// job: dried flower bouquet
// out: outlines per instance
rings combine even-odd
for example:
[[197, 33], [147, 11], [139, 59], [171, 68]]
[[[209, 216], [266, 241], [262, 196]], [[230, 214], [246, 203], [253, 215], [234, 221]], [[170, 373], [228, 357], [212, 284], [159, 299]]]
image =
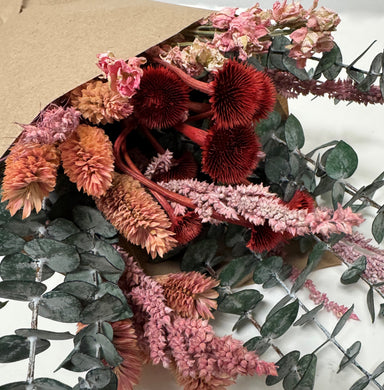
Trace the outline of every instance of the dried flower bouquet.
[[[245, 11], [229, 8], [216, 12], [142, 54], [124, 61], [109, 52], [97, 55], [101, 75], [69, 92], [45, 108], [32, 123], [20, 125], [24, 129], [5, 157], [0, 220], [0, 298], [29, 302], [32, 313], [31, 328], [16, 329], [15, 334], [0, 336], [0, 363], [29, 359], [26, 380], [2, 385], [0, 389], [132, 389], [139, 381], [143, 364], [148, 362], [168, 368], [183, 389], [225, 390], [241, 375], [265, 375], [267, 386], [282, 382], [284, 389], [313, 389], [319, 349], [331, 342], [342, 352], [340, 371], [350, 363], [363, 373], [352, 389], [364, 389], [370, 383], [382, 390], [377, 378], [384, 372], [383, 362], [371, 374], [355, 360], [362, 344], [344, 347], [334, 340], [348, 320], [358, 320], [357, 313], [320, 292], [308, 275], [319, 266], [327, 251], [349, 266], [341, 276], [341, 284], [352, 284], [362, 278], [369, 286], [367, 302], [372, 321], [384, 311], [377, 314], [372, 294], [384, 297], [384, 252], [354, 230], [364, 219], [360, 212], [367, 206], [378, 209], [371, 228], [378, 244], [384, 239], [384, 208], [371, 198], [384, 183], [383, 174], [362, 189], [356, 189], [347, 182], [357, 168], [357, 153], [343, 140], [329, 142], [303, 154], [304, 132], [298, 119], [288, 112], [285, 99], [309, 94], [365, 104], [384, 103], [383, 53], [377, 54], [368, 72], [343, 63], [340, 49], [331, 36], [340, 21], [339, 15], [315, 2], [308, 10], [299, 3], [276, 2], [270, 10], [261, 9], [258, 4]], [[36, 355], [50, 347], [50, 340], [72, 339], [75, 347], [57, 368], [85, 373], [73, 387], [51, 378], [35, 378]], [[311, 353], [301, 356], [299, 350], [283, 353], [274, 341], [296, 326], [314, 323], [328, 338]], [[244, 344], [231, 335], [219, 337], [210, 323], [217, 311], [238, 316], [234, 330], [250, 322], [259, 333]], [[254, 288], [235, 289], [249, 279], [265, 288], [284, 288], [285, 296], [272, 307], [261, 325], [254, 316], [264, 296]], [[38, 316], [65, 323], [78, 323], [77, 334], [38, 329]], [[323, 308], [339, 318], [332, 332], [327, 331], [316, 317]], [[293, 247], [297, 255], [305, 254], [308, 260], [302, 269], [287, 262]], [[64, 276], [64, 281], [47, 292], [44, 282], [56, 272]], [[148, 275], [144, 270], [148, 262], [164, 264], [162, 275]], [[296, 293], [306, 288], [316, 306], [309, 310]], [[274, 349], [281, 359], [267, 362], [261, 356], [269, 349]], [[177, 262], [180, 271], [167, 273], [167, 264]], [[319, 197], [330, 194], [330, 203], [324, 206]], [[344, 68], [348, 78], [337, 78]]]

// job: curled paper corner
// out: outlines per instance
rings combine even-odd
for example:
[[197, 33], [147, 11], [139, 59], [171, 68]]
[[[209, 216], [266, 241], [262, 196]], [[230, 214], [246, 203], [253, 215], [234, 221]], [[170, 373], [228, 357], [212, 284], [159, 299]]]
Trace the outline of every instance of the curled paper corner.
[[[135, 56], [176, 34], [200, 19], [209, 15], [213, 11], [146, 0], [79, 0], [29, 0], [21, 13], [15, 11], [8, 16], [7, 22], [0, 25], [0, 89], [7, 98], [0, 101], [0, 157], [4, 154], [22, 130], [16, 123], [30, 123], [44, 107], [78, 86], [98, 76], [100, 72], [96, 65], [96, 54], [110, 50], [119, 58], [127, 58]], [[19, 0], [0, 0], [0, 4], [21, 4]]]

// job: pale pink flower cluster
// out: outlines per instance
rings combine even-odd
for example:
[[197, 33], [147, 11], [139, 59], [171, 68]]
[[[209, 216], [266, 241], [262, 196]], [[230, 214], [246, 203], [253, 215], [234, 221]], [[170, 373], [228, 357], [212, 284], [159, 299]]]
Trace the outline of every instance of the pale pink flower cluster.
[[353, 213], [350, 208], [343, 209], [340, 205], [336, 211], [324, 208], [316, 208], [314, 212], [310, 212], [306, 209], [291, 209], [277, 196], [269, 191], [269, 187], [259, 184], [228, 186], [220, 186], [213, 183], [201, 182], [195, 179], [173, 180], [166, 183], [158, 183], [165, 188], [185, 196], [192, 200], [197, 207], [194, 211], [199, 215], [203, 222], [218, 223], [211, 218], [215, 211], [227, 219], [237, 220], [242, 217], [253, 225], [262, 225], [267, 221], [274, 232], [287, 232], [294, 236], [312, 233], [327, 236], [333, 233], [342, 233], [351, 234], [353, 226], [359, 225], [364, 220], [357, 214]]
[[44, 144], [54, 144], [63, 142], [79, 125], [80, 112], [71, 107], [66, 108], [60, 107], [52, 106], [41, 113], [41, 117], [35, 124], [25, 125], [21, 125], [24, 131], [23, 131], [20, 142]]
[[[186, 318], [180, 317], [167, 306], [161, 285], [145, 274], [135, 261], [125, 251], [117, 247], [125, 262], [126, 266], [125, 271], [119, 282], [120, 286], [134, 310], [133, 324], [142, 324], [144, 328], [144, 337], [138, 336], [139, 346], [144, 350], [149, 350], [150, 357], [154, 364], [162, 363], [166, 367], [176, 367], [176, 379], [189, 390], [194, 388], [211, 389], [216, 388], [224, 390], [226, 386], [232, 384], [238, 375], [277, 375], [276, 366], [260, 359], [255, 353], [244, 348], [241, 342], [232, 338], [231, 336], [219, 337], [214, 334], [213, 328], [209, 325], [207, 320]], [[142, 346], [142, 341], [146, 341], [146, 347]]]
[[127, 62], [122, 59], [118, 59], [114, 57], [113, 53], [109, 52], [105, 53], [97, 54], [98, 61], [97, 66], [103, 71], [109, 82], [112, 90], [117, 91], [124, 97], [132, 97], [136, 92], [140, 85], [140, 81], [143, 74], [143, 71], [140, 66], [146, 63], [146, 59], [143, 57], [132, 57]]
[[[333, 313], [339, 319], [349, 308], [344, 305], [341, 305], [334, 301], [330, 300], [327, 294], [319, 291], [311, 279], [307, 279], [304, 284], [304, 287], [308, 289], [310, 293], [309, 298], [317, 305], [322, 303], [324, 308], [328, 311]], [[293, 267], [291, 277], [290, 277], [292, 281], [295, 281], [298, 276], [299, 276], [300, 272], [297, 268]], [[354, 313], [350, 314], [350, 319], [359, 320], [359, 317]]]
[[201, 41], [197, 38], [195, 38], [194, 42], [181, 50], [179, 46], [176, 46], [170, 49], [165, 55], [161, 55], [161, 58], [167, 62], [177, 66], [182, 69], [188, 74], [192, 76], [198, 76], [205, 70], [209, 72], [222, 68], [225, 58], [213, 44]]
[[277, 1], [273, 4], [272, 13], [272, 17], [278, 26], [285, 27], [300, 25], [306, 22], [307, 11], [305, 10], [299, 2], [293, 1], [287, 5], [287, 0], [282, 1], [284, 2]]
[[[384, 282], [384, 250], [381, 249], [370, 244], [371, 240], [366, 238], [360, 233], [353, 233], [352, 235], [348, 235], [337, 243], [332, 247], [333, 251], [341, 257], [348, 263], [352, 264], [360, 257], [364, 255], [367, 261], [366, 268], [363, 274], [370, 282], [374, 284]], [[380, 291], [384, 292], [384, 286], [382, 286]]]
[[158, 155], [152, 159], [152, 160], [148, 165], [144, 174], [148, 179], [150, 179], [156, 174], [161, 173], [168, 172], [172, 165], [173, 155], [173, 153], [167, 149], [164, 153], [158, 153]]

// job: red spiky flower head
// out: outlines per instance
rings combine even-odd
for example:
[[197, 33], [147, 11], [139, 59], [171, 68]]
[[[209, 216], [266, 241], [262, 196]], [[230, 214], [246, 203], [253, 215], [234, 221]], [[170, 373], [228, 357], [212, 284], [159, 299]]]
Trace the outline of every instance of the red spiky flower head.
[[197, 237], [200, 233], [202, 229], [202, 224], [196, 213], [192, 212], [188, 212], [184, 215], [176, 216], [172, 224], [171, 229], [175, 234], [174, 238], [178, 241], [179, 244], [183, 245], [188, 243]]
[[133, 97], [132, 101], [134, 108], [134, 113], [140, 123], [141, 124], [151, 129], [155, 128], [159, 129], [172, 127], [186, 119], [188, 107], [188, 88], [178, 76], [173, 72], [163, 67], [155, 67], [149, 66], [144, 71], [140, 84], [140, 88]]
[[265, 251], [269, 251], [277, 247], [280, 243], [284, 243], [286, 240], [284, 233], [276, 232], [272, 230], [267, 221], [263, 225], [259, 225], [252, 227], [251, 232], [251, 237], [248, 243], [247, 242], [247, 247], [254, 252], [259, 253]]
[[223, 128], [219, 129], [215, 127], [211, 128], [207, 135], [205, 143], [202, 147], [202, 171], [206, 173], [213, 179], [223, 183], [232, 184], [239, 183], [252, 173], [259, 161], [259, 153], [261, 146], [259, 140], [252, 127], [248, 126], [244, 127], [239, 126], [232, 128]]
[[267, 74], [262, 72], [258, 72], [258, 77], [262, 78], [263, 82], [262, 81], [262, 86], [260, 91], [260, 95], [259, 106], [254, 113], [253, 120], [257, 122], [268, 117], [269, 113], [273, 111], [276, 101], [276, 90], [273, 82]]
[[288, 208], [293, 209], [301, 210], [302, 209], [307, 209], [309, 213], [310, 212], [313, 212], [316, 206], [315, 201], [312, 197], [307, 191], [303, 190], [297, 190], [289, 202], [286, 204]]

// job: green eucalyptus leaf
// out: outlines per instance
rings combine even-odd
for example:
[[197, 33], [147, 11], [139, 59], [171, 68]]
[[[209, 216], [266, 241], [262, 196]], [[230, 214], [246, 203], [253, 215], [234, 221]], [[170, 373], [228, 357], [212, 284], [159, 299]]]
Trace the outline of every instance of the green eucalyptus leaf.
[[[0, 363], [8, 363], [17, 361], [25, 359], [29, 357], [30, 349], [30, 341], [25, 337], [17, 335], [8, 335], [0, 338]], [[36, 342], [36, 355], [48, 349], [50, 345], [49, 341], [37, 339]]]
[[121, 315], [125, 311], [125, 307], [123, 303], [120, 299], [113, 295], [107, 293], [100, 298], [91, 303], [85, 307], [81, 313], [80, 317], [80, 321], [85, 324], [89, 324], [98, 321], [106, 321], [113, 320], [117, 317]]
[[354, 306], [353, 304], [341, 317], [338, 321], [330, 337], [331, 338], [333, 338], [341, 331], [345, 324], [348, 320], [353, 312]]
[[294, 59], [286, 55], [284, 55], [282, 61], [286, 69], [300, 80], [309, 80], [310, 78], [308, 72], [304, 69], [306, 68], [299, 68], [297, 65], [297, 60]]
[[98, 359], [96, 358], [80, 352], [77, 352], [72, 355], [71, 360], [73, 367], [72, 371], [80, 372], [83, 371], [87, 371], [91, 369], [98, 368], [103, 368], [104, 366], [102, 362]]
[[49, 378], [38, 378], [33, 381], [33, 383], [37, 389], [35, 390], [71, 390], [72, 388], [73, 387], [63, 384], [63, 383], [53, 379]]
[[81, 281], [66, 281], [56, 286], [52, 291], [60, 291], [74, 296], [79, 299], [83, 303], [88, 303], [92, 301], [97, 291], [97, 287], [93, 284]]
[[361, 390], [365, 388], [366, 388], [370, 381], [370, 380], [366, 375], [358, 380], [351, 386], [349, 390]]
[[98, 273], [96, 270], [92, 269], [82, 269], [80, 268], [71, 273], [67, 273], [65, 277], [65, 282], [80, 281], [91, 284], [95, 283], [98, 278]]
[[313, 196], [316, 197], [323, 194], [328, 192], [332, 190], [335, 180], [327, 176], [322, 176], [319, 183], [316, 187], [313, 192]]
[[104, 241], [100, 240], [97, 240], [93, 249], [92, 250], [93, 254], [105, 257], [108, 261], [111, 264], [117, 269], [121, 271], [123, 271], [125, 267], [125, 263], [120, 254], [114, 247]]
[[359, 354], [361, 347], [361, 342], [359, 341], [357, 341], [350, 346], [346, 351], [345, 355], [342, 359], [339, 365], [339, 368], [337, 372], [339, 372], [345, 367]]
[[109, 294], [119, 298], [123, 305], [124, 309], [124, 311], [118, 316], [115, 318], [109, 320], [112, 321], [116, 321], [132, 317], [133, 313], [127, 302], [126, 298], [124, 294], [117, 284], [109, 282], [105, 282], [101, 284], [100, 283], [97, 295], [100, 297], [106, 294]]
[[102, 322], [101, 326], [102, 330], [102, 333], [111, 341], [113, 341], [113, 334], [114, 334], [112, 325], [110, 323], [106, 322]]
[[314, 74], [314, 78], [317, 79], [321, 76], [322, 72], [329, 81], [335, 79], [343, 67], [339, 65], [342, 61], [341, 51], [335, 43], [333, 47], [329, 52], [324, 52], [315, 70]]
[[372, 323], [374, 323], [375, 319], [375, 310], [374, 303], [373, 288], [371, 285], [368, 291], [366, 301], [367, 299], [367, 304], [368, 308], [371, 318]]
[[323, 308], [323, 303], [320, 304], [311, 310], [301, 316], [293, 325], [294, 326], [301, 326], [308, 323], [309, 322], [313, 321], [313, 320], [318, 312]]
[[307, 265], [302, 271], [296, 279], [291, 289], [291, 293], [297, 292], [304, 284], [309, 274], [316, 268], [319, 263], [326, 248], [326, 244], [324, 242], [320, 242], [315, 244], [308, 258]]
[[315, 189], [317, 184], [316, 183], [316, 179], [315, 174], [312, 170], [308, 169], [304, 169], [301, 174], [297, 176], [296, 180], [298, 183], [302, 183], [307, 190], [312, 194]]
[[345, 183], [341, 181], [336, 181], [333, 186], [332, 191], [332, 200], [333, 208], [336, 210], [338, 207], [338, 205], [343, 203], [344, 196], [345, 192]]
[[237, 258], [233, 259], [230, 263], [225, 266], [220, 273], [219, 277], [221, 286], [228, 286], [232, 287], [240, 282], [248, 275], [252, 272], [256, 265], [257, 260], [254, 255], [247, 255]]
[[276, 303], [269, 312], [266, 317], [266, 321], [267, 320], [275, 313], [286, 305], [292, 298], [289, 294], [287, 294]]
[[289, 162], [284, 158], [280, 156], [274, 156], [270, 157], [267, 155], [265, 163], [265, 173], [268, 179], [269, 180], [274, 183], [279, 183], [281, 178], [287, 177], [290, 173], [290, 169]]
[[331, 178], [336, 180], [343, 179], [350, 177], [355, 171], [357, 167], [358, 163], [358, 157], [356, 153], [348, 144], [343, 141], [339, 141], [337, 145], [332, 149], [328, 156], [325, 164], [325, 168], [327, 173]]
[[314, 385], [316, 371], [317, 359], [316, 354], [306, 354], [298, 361], [297, 366], [295, 371], [291, 371], [284, 379], [283, 383], [284, 389], [289, 390], [312, 390]]
[[89, 233], [81, 232], [80, 233], [76, 233], [68, 237], [63, 241], [69, 245], [72, 245], [76, 247], [77, 247], [80, 253], [83, 252], [92, 251], [92, 250], [94, 246], [94, 239]]
[[276, 256], [272, 256], [256, 263], [256, 267], [255, 267], [253, 275], [253, 279], [256, 284], [262, 284], [266, 282], [273, 277], [273, 275], [279, 272], [283, 264], [283, 258]]
[[263, 295], [257, 290], [250, 289], [248, 290], [243, 290], [226, 296], [223, 301], [222, 300], [218, 306], [218, 310], [227, 313], [235, 314], [240, 315], [244, 313], [254, 309], [259, 302], [263, 299]]
[[269, 114], [268, 118], [265, 119], [260, 121], [257, 125], [256, 129], [256, 133], [260, 136], [266, 135], [272, 131], [273, 131], [278, 128], [281, 122], [281, 116], [278, 112], [274, 111], [273, 112]]
[[74, 344], [76, 345], [80, 343], [83, 337], [84, 338], [86, 336], [93, 336], [95, 340], [95, 338], [98, 331], [98, 324], [96, 323], [92, 323], [82, 328], [76, 335], [74, 339]]
[[68, 332], [56, 332], [38, 329], [21, 328], [16, 330], [15, 329], [15, 334], [20, 336], [27, 337], [36, 337], [40, 339], [51, 340], [66, 340], [74, 338], [74, 337], [75, 336]]
[[31, 281], [17, 280], [8, 280], [0, 282], [0, 297], [7, 299], [22, 301], [29, 301], [35, 298], [39, 297], [45, 292], [47, 287], [43, 283]]
[[301, 124], [297, 118], [294, 115], [290, 114], [287, 119], [285, 123], [285, 136], [288, 148], [292, 151], [297, 149], [301, 149], [304, 146], [305, 140], [303, 129]]
[[277, 376], [268, 375], [266, 379], [266, 386], [272, 386], [276, 384], [285, 378], [296, 366], [299, 360], [300, 352], [295, 350], [290, 352], [285, 355], [276, 363], [277, 369]]
[[18, 252], [22, 251], [24, 246], [25, 242], [22, 238], [15, 234], [9, 231], [4, 228], [0, 228], [0, 256], [10, 255]]
[[12, 382], [14, 383], [10, 383], [0, 386], [0, 390], [27, 390], [29, 385], [28, 382]]
[[25, 252], [32, 258], [36, 260], [44, 259], [49, 267], [56, 272], [67, 273], [76, 269], [80, 263], [80, 259], [76, 250], [73, 246], [51, 239], [41, 238], [43, 239], [35, 239], [26, 243], [24, 247]]
[[60, 241], [64, 240], [70, 236], [72, 235], [80, 232], [80, 229], [72, 222], [66, 219], [62, 218], [57, 218], [50, 223], [47, 228], [47, 231], [50, 237], [56, 240]]
[[106, 238], [110, 238], [116, 236], [117, 232], [114, 226], [105, 219], [99, 211], [94, 208], [86, 206], [76, 206], [73, 210], [73, 219], [77, 226], [82, 230], [86, 232], [95, 233], [100, 235]]
[[360, 256], [346, 271], [345, 270], [341, 276], [340, 280], [342, 284], [352, 284], [356, 282], [360, 279], [360, 277], [365, 270], [366, 269], [367, 261], [365, 256]]
[[232, 332], [233, 332], [237, 331], [239, 327], [240, 327], [243, 322], [249, 321], [249, 318], [247, 313], [244, 313], [240, 315], [235, 323], [232, 328]]
[[11, 215], [9, 211], [6, 207], [8, 206], [8, 202], [0, 202], [0, 226], [4, 225], [5, 224], [11, 219]]
[[98, 357], [99, 350], [100, 346], [96, 340], [96, 338], [90, 335], [86, 335], [81, 339], [79, 347], [79, 352], [80, 352], [89, 356], [94, 357]]
[[[382, 303], [381, 305], [380, 303], [379, 315], [380, 317], [384, 317], [384, 303]], [[0, 307], [1, 309], [1, 305], [0, 303]], [[5, 304], [7, 303], [6, 301]]]
[[271, 47], [269, 52], [268, 59], [270, 63], [267, 67], [275, 67], [281, 70], [286, 71], [287, 69], [283, 61], [284, 57], [286, 56], [287, 48], [286, 48], [290, 43], [289, 39], [283, 35], [278, 35], [280, 36], [273, 37]]
[[100, 344], [102, 351], [102, 356], [109, 365], [115, 367], [119, 365], [123, 362], [124, 359], [120, 356], [116, 349], [114, 345], [105, 335], [99, 333], [97, 334], [96, 335], [96, 341]]
[[83, 253], [80, 255], [81, 261], [81, 265], [84, 267], [89, 267], [90, 269], [94, 269], [101, 273], [114, 274], [118, 274], [119, 276], [122, 272], [122, 271], [114, 266], [106, 257], [93, 254], [94, 253]]
[[269, 340], [260, 336], [256, 336], [245, 342], [244, 345], [245, 348], [250, 351], [254, 351], [258, 356], [261, 356], [270, 346], [271, 345]]
[[205, 240], [201, 240], [195, 243], [188, 246], [186, 251], [181, 261], [180, 267], [182, 271], [188, 272], [193, 271], [205, 270], [205, 265], [210, 263], [210, 262], [215, 256], [218, 248], [216, 239], [207, 239]]
[[295, 301], [281, 308], [268, 317], [260, 330], [260, 334], [264, 337], [269, 337], [274, 339], [279, 337], [283, 335], [290, 327], [296, 319], [299, 307], [299, 303], [297, 299]]
[[48, 318], [55, 321], [66, 323], [72, 323], [80, 321], [80, 315], [82, 308], [81, 302], [77, 298], [70, 294], [60, 291], [50, 291], [43, 295], [43, 296], [39, 301], [39, 315], [43, 317]]
[[377, 214], [372, 224], [372, 233], [377, 243], [381, 243], [384, 237], [384, 210], [383, 210]]
[[112, 375], [111, 374], [111, 370], [108, 368], [97, 368], [87, 372], [86, 377], [87, 382], [93, 386], [92, 388], [98, 389], [102, 389], [110, 383]]
[[383, 361], [377, 366], [372, 374], [372, 379], [374, 379], [379, 376], [384, 372], [384, 361]]
[[[15, 253], [4, 257], [0, 264], [0, 275], [3, 280], [24, 280], [35, 281], [37, 273], [37, 262], [32, 259], [24, 254], [20, 253]], [[51, 277], [55, 273], [47, 266], [43, 264], [42, 277], [42, 281], [46, 280]]]

